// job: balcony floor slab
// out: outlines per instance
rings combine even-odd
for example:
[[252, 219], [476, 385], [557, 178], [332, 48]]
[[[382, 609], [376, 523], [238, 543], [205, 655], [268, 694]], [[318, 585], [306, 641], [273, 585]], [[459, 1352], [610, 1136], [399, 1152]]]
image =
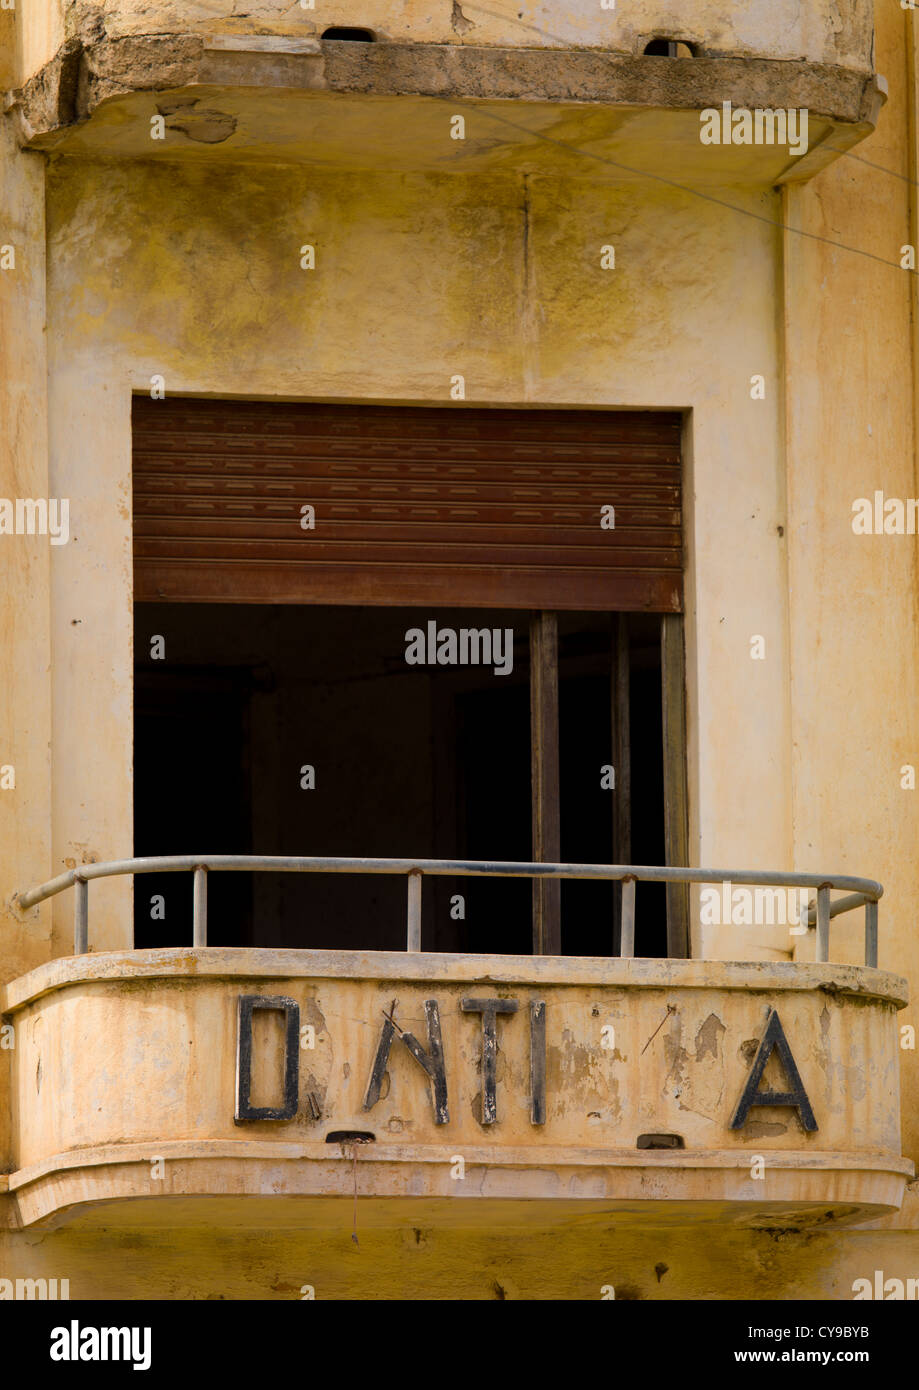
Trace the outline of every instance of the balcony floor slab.
[[[81, 157], [299, 162], [328, 168], [459, 173], [544, 171], [620, 183], [663, 179], [693, 187], [758, 186], [808, 179], [873, 130], [884, 98], [876, 76], [844, 67], [779, 60], [629, 58], [593, 50], [479, 49], [466, 45], [324, 43], [212, 38], [190, 35], [68, 41], [53, 60], [12, 97], [25, 142], [34, 148]], [[702, 145], [699, 113], [724, 103], [749, 110], [805, 110], [810, 114], [807, 151], [793, 156], [786, 145]], [[451, 139], [451, 118], [458, 111], [468, 123], [464, 139]], [[165, 119], [163, 140], [151, 140], [151, 119]]]

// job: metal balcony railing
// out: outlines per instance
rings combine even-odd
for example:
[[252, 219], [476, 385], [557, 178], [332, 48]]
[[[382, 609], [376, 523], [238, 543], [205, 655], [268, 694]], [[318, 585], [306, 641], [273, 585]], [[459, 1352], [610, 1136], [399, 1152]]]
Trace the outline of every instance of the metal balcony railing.
[[[421, 952], [421, 885], [423, 876], [513, 877], [608, 880], [622, 882], [620, 958], [634, 958], [636, 881], [648, 882], [790, 888], [816, 890], [816, 904], [809, 907], [807, 925], [816, 925], [816, 961], [829, 962], [829, 925], [832, 917], [865, 906], [865, 966], [878, 966], [878, 901], [884, 892], [879, 882], [855, 877], [793, 872], [772, 872], [671, 867], [500, 862], [452, 860], [242, 855], [188, 855], [149, 857], [82, 865], [14, 898], [15, 906], [24, 911], [72, 887], [76, 888], [74, 912], [74, 955], [89, 951], [89, 882], [94, 879], [134, 874], [189, 871], [193, 873], [193, 946], [207, 946], [207, 872], [244, 871], [394, 874], [407, 875], [407, 952]], [[831, 901], [830, 893], [849, 889], [847, 897]]]

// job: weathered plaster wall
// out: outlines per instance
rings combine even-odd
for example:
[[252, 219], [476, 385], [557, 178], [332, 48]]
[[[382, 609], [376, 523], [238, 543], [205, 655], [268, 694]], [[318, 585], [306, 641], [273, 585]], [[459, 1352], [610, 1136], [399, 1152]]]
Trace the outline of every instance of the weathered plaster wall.
[[[74, 540], [56, 560], [56, 594], [56, 861], [88, 849], [104, 858], [126, 853], [130, 843], [130, 392], [162, 374], [167, 392], [448, 403], [451, 376], [465, 376], [467, 401], [501, 404], [692, 407], [695, 482], [687, 503], [698, 562], [690, 635], [697, 648], [689, 718], [699, 720], [704, 754], [694, 772], [695, 855], [710, 863], [786, 863], [790, 855], [787, 675], [782, 658], [785, 600], [776, 322], [778, 239], [768, 224], [779, 204], [772, 196], [728, 192], [731, 209], [669, 188], [645, 196], [569, 180], [493, 176], [476, 179], [320, 172], [288, 167], [54, 162], [49, 171], [51, 317], [51, 468], [55, 486], [74, 495]], [[92, 936], [97, 950], [126, 943], [127, 918], [107, 910], [115, 885], [93, 889]], [[754, 844], [745, 818], [731, 815], [741, 765], [759, 800]], [[750, 662], [749, 634], [776, 634], [773, 661]], [[750, 376], [761, 372], [774, 385], [765, 402], [750, 400]], [[299, 247], [316, 244], [317, 270], [300, 270]], [[600, 270], [600, 248], [615, 243], [616, 272]], [[708, 954], [747, 955], [734, 936]], [[85, 736], [74, 746], [66, 740], [75, 717]], [[790, 950], [787, 933], [772, 934], [775, 952]]]
[[[792, 786], [795, 867], [831, 864], [846, 872], [858, 865], [886, 886], [880, 909], [880, 964], [919, 982], [919, 944], [914, 921], [919, 884], [919, 793], [901, 787], [901, 767], [919, 764], [919, 651], [917, 647], [917, 554], [915, 537], [853, 534], [852, 502], [881, 488], [887, 497], [919, 496], [913, 433], [912, 279], [900, 266], [901, 247], [916, 240], [910, 197], [907, 115], [909, 101], [907, 27], [916, 20], [891, 6], [878, 11], [878, 68], [888, 76], [891, 94], [875, 135], [809, 185], [786, 194], [785, 293], [788, 525], [792, 716], [794, 741]], [[905, 1153], [919, 1150], [919, 1078], [915, 1050], [902, 1052]], [[851, 926], [833, 922], [834, 949], [854, 961], [861, 955], [861, 914], [853, 914]], [[917, 1023], [915, 1000], [902, 1022]]]
[[16, 80], [9, 83], [10, 86], [17, 86], [51, 60], [65, 39], [65, 16], [64, 5], [58, 0], [51, 0], [47, 3], [27, 4], [20, 0], [15, 9], [16, 34], [15, 55], [15, 68]]
[[17, 83], [17, 58], [16, 47], [17, 37], [15, 12], [11, 10], [0, 10], [0, 88], [13, 88]]
[[[3, 922], [3, 979], [8, 979], [48, 957], [50, 912], [35, 910], [24, 923], [7, 909], [23, 875], [46, 874], [50, 851], [50, 626], [49, 577], [54, 554], [46, 536], [2, 535], [0, 545], [0, 766], [14, 770], [0, 775], [0, 871], [0, 912]], [[3, 202], [0, 218], [0, 257], [5, 265], [0, 278], [0, 497], [48, 497], [46, 409], [45, 294], [43, 160], [16, 151], [9, 123], [0, 123], [0, 164], [3, 170]]]
[[[11, 979], [49, 958], [52, 914], [46, 906], [23, 919], [8, 906], [24, 875], [45, 875], [51, 852], [51, 721], [49, 573], [51, 561], [47, 537], [4, 535], [0, 540], [0, 769], [0, 926], [2, 979]], [[0, 271], [0, 496], [36, 498], [48, 496], [46, 360], [45, 350], [44, 173], [42, 160], [17, 151], [9, 123], [1, 122], [0, 140], [3, 198], [0, 222], [0, 258], [7, 268]], [[6, 1052], [0, 1065], [0, 1114], [8, 1113], [9, 1076]], [[6, 1158], [9, 1140], [8, 1124], [0, 1124], [0, 1164]]]
[[[388, 1300], [465, 1299], [600, 1299], [603, 1285], [614, 1285], [617, 1300], [717, 1299], [790, 1300], [815, 1299], [852, 1300], [853, 1282], [882, 1270], [886, 1278], [916, 1279], [919, 1255], [917, 1238], [868, 1232], [790, 1234], [783, 1232], [678, 1228], [653, 1231], [610, 1229], [608, 1220], [547, 1228], [534, 1223], [512, 1229], [500, 1221], [486, 1230], [451, 1230], [430, 1220], [394, 1231], [371, 1223], [359, 1196], [357, 1208], [358, 1246], [352, 1240], [352, 1200], [343, 1197], [331, 1208], [325, 1229], [304, 1232], [293, 1227], [290, 1209], [282, 1202], [274, 1228], [246, 1229], [239, 1205], [209, 1198], [207, 1223], [185, 1226], [190, 1213], [159, 1199], [119, 1235], [115, 1258], [106, 1209], [86, 1215], [74, 1228], [22, 1237], [0, 1233], [0, 1268], [4, 1277], [69, 1278], [71, 1299], [300, 1299], [311, 1284], [316, 1299]], [[845, 1310], [857, 1315], [858, 1303]]]
[[524, 0], [506, 9], [469, 0], [407, 0], [397, 4], [389, 0], [314, 0], [313, 4], [299, 6], [289, 0], [260, 0], [243, 15], [227, 0], [73, 0], [53, 6], [65, 14], [68, 33], [100, 14], [111, 37], [148, 33], [194, 32], [318, 37], [331, 26], [362, 26], [381, 40], [449, 44], [598, 47], [620, 53], [640, 54], [649, 39], [662, 36], [696, 42], [710, 55], [769, 56], [863, 66], [870, 51], [872, 0], [818, 0], [804, 8], [791, 0], [778, 0], [775, 5], [716, 5], [707, 0], [634, 0], [604, 11], [597, 0], [575, 0], [561, 8], [547, 0]]

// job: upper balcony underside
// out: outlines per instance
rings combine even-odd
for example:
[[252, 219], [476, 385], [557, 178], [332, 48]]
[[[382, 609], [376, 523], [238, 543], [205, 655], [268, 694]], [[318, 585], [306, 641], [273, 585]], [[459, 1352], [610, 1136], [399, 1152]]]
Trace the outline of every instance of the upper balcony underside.
[[[873, 130], [884, 97], [877, 78], [866, 68], [765, 57], [687, 58], [625, 57], [583, 48], [540, 49], [420, 43], [347, 43], [267, 35], [187, 34], [68, 39], [11, 99], [25, 144], [59, 154], [106, 158], [270, 160], [342, 168], [455, 173], [557, 172], [617, 182], [663, 179], [694, 186], [744, 185], [762, 187], [809, 178]], [[759, 141], [727, 122], [717, 143], [701, 141], [701, 112], [723, 110], [726, 102], [732, 111], [808, 112], [806, 140]], [[467, 124], [460, 138], [452, 121], [459, 114]]]

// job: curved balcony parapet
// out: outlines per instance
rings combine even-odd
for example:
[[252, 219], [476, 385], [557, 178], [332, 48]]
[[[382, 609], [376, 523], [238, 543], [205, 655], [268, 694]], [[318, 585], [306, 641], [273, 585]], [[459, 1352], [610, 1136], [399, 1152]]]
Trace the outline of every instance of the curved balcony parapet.
[[866, 1221], [897, 1211], [913, 1168], [900, 1154], [898, 1009], [906, 1003], [905, 981], [881, 971], [846, 965], [457, 955], [385, 952], [199, 948], [98, 954], [56, 960], [3, 987], [0, 1010], [15, 1030], [15, 1047], [3, 1053], [11, 1069], [14, 1150], [5, 1203], [15, 1225], [57, 1220], [102, 1200], [115, 1226], [139, 1203], [163, 1203], [162, 1211], [192, 1213], [198, 1196], [237, 1204], [239, 1219], [259, 1224], [279, 1198], [296, 1201], [289, 1216], [302, 1224], [348, 1221], [356, 1174], [363, 1205], [377, 1222], [400, 1222], [422, 1206], [449, 1221], [513, 1220], [538, 1200], [551, 1220], [615, 1213], [617, 1222], [727, 1221], [790, 1228]]

